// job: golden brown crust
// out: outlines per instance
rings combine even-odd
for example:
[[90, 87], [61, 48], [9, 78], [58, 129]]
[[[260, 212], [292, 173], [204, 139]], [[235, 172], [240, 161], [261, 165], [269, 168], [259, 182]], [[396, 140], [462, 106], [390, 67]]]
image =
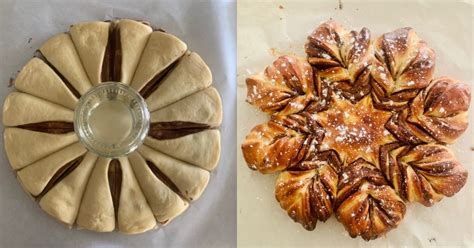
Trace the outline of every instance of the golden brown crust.
[[385, 126], [398, 140], [404, 143], [415, 144], [435, 142], [436, 140], [431, 137], [426, 131], [418, 125], [411, 123], [407, 119], [410, 113], [409, 107], [402, 110], [394, 113], [393, 113], [390, 119]]
[[452, 196], [460, 190], [465, 185], [467, 178], [467, 172], [455, 158], [452, 152], [444, 146], [435, 144], [426, 144], [413, 147], [392, 143], [381, 148], [381, 168], [387, 178], [392, 184], [398, 195], [405, 200], [411, 202], [416, 201], [426, 206], [430, 206], [439, 201], [445, 196]]
[[447, 143], [454, 143], [457, 138], [466, 130], [468, 125], [467, 112], [470, 102], [470, 90], [468, 85], [447, 77], [443, 77], [434, 80], [427, 88], [416, 97], [410, 105], [411, 114], [407, 120], [420, 126], [435, 139], [440, 142]]
[[[435, 52], [410, 28], [402, 28], [382, 35], [371, 43], [369, 30], [364, 28], [359, 32], [347, 30], [333, 20], [320, 25], [308, 38], [306, 49], [308, 64], [288, 56], [280, 57], [262, 73], [247, 78], [248, 101], [271, 115], [270, 121], [254, 127], [242, 145], [243, 155], [249, 167], [262, 173], [269, 173], [282, 171], [277, 180], [275, 194], [280, 205], [294, 221], [300, 223], [306, 230], [314, 230], [318, 221], [326, 221], [333, 212], [352, 237], [360, 236], [366, 240], [376, 239], [399, 225], [406, 211], [405, 201], [417, 201], [428, 207], [445, 197], [455, 195], [466, 183], [467, 172], [444, 145], [455, 141], [467, 128], [467, 112], [470, 102], [470, 90], [468, 86], [453, 79], [444, 77], [432, 80], [435, 62]], [[302, 72], [307, 75], [312, 77], [301, 77]]]
[[470, 89], [468, 85], [447, 77], [442, 77], [433, 80], [430, 85], [418, 94], [413, 100], [408, 108], [394, 114], [386, 127], [402, 142], [414, 144], [438, 142], [445, 143], [454, 143], [459, 136], [466, 130], [468, 125], [467, 112], [470, 102]]
[[370, 92], [370, 86], [369, 81], [370, 69], [369, 65], [373, 59], [370, 43], [370, 32], [367, 28], [363, 28], [360, 32], [346, 30], [344, 27], [333, 21], [329, 21], [322, 24], [308, 37], [308, 41], [305, 46], [309, 63], [317, 69], [319, 75], [323, 81], [327, 81], [341, 93], [345, 97], [355, 102], [362, 98]]
[[246, 81], [248, 91], [247, 98], [248, 102], [258, 107], [263, 111], [271, 114], [276, 112], [281, 115], [286, 115], [296, 113], [304, 109], [316, 96], [313, 80], [313, 73], [309, 64], [305, 60], [290, 56], [281, 56], [274, 61], [272, 65], [267, 67], [263, 73], [249, 77]]
[[363, 239], [368, 240], [375, 239], [395, 227], [400, 223], [404, 216], [406, 208], [404, 203], [391, 187], [387, 183], [381, 172], [373, 165], [361, 159], [360, 159], [343, 168], [338, 187], [338, 191], [335, 206], [336, 217], [345, 227], [351, 237], [362, 236]]
[[385, 129], [384, 125], [390, 117], [391, 113], [374, 108], [370, 96], [366, 96], [355, 104], [352, 104], [343, 98], [337, 98], [328, 110], [318, 113], [318, 121], [326, 133], [325, 137], [321, 144], [321, 147], [327, 147], [336, 150], [340, 158], [345, 164], [349, 164], [359, 158], [363, 158], [370, 163], [377, 165], [380, 145], [394, 141], [394, 137]]
[[276, 198], [280, 205], [294, 221], [300, 223], [305, 229], [310, 230], [314, 229], [318, 220], [324, 222], [333, 214], [333, 203], [336, 198], [338, 178], [338, 172], [340, 164], [332, 152], [326, 152], [317, 155], [312, 159], [304, 161], [297, 166], [297, 170], [282, 172], [277, 179], [275, 193]]
[[420, 90], [428, 86], [433, 75], [435, 63], [435, 54], [433, 50], [427, 46], [426, 42], [419, 38], [413, 29], [409, 28], [403, 28], [381, 35], [374, 43], [374, 47], [375, 59], [371, 67], [371, 84], [373, 88], [372, 95], [377, 107], [390, 110], [404, 108], [410, 99], [414, 98]]
[[308, 154], [316, 151], [316, 145], [321, 141], [323, 133], [319, 126], [312, 117], [308, 115], [304, 116], [295, 114], [288, 116], [274, 116], [272, 121], [255, 126], [247, 136], [242, 146], [243, 155], [249, 167], [262, 173], [271, 173], [283, 170], [298, 163]]

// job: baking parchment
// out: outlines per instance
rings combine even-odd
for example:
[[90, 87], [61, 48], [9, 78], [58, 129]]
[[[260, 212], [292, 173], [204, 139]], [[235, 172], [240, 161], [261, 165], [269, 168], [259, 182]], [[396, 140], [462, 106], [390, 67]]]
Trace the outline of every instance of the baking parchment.
[[[211, 175], [210, 183], [200, 199], [192, 203], [187, 211], [162, 229], [138, 235], [128, 236], [117, 233], [98, 233], [82, 230], [70, 230], [50, 217], [23, 191], [9, 165], [2, 148], [0, 154], [0, 247], [136, 247], [235, 247], [236, 239], [236, 223], [235, 125], [235, 2], [213, 1], [114, 1], [110, 0], [92, 1], [20, 1], [0, 0], [0, 97], [1, 103], [13, 88], [8, 86], [10, 80], [32, 56], [35, 50], [52, 35], [69, 30], [69, 25], [83, 21], [128, 18], [150, 21], [153, 25], [176, 35], [188, 44], [189, 49], [200, 54], [210, 67], [213, 74], [213, 84], [222, 95], [224, 110], [224, 119], [221, 127], [222, 149], [220, 164]], [[4, 139], [0, 139], [1, 147]]]
[[473, 212], [472, 208], [474, 172], [474, 104], [471, 104], [468, 129], [455, 145], [451, 146], [458, 158], [470, 173], [467, 183], [462, 190], [453, 197], [444, 199], [430, 208], [425, 207], [420, 204], [407, 204], [407, 213], [400, 225], [385, 236], [373, 241], [366, 242], [360, 238], [352, 239], [333, 215], [326, 223], [318, 222], [314, 231], [306, 231], [298, 224], [293, 222], [280, 207], [274, 196], [274, 185], [277, 174], [271, 175], [263, 175], [247, 168], [240, 149], [240, 145], [252, 127], [268, 120], [268, 116], [246, 102], [245, 78], [249, 75], [261, 71], [281, 54], [293, 54], [305, 57], [303, 46], [308, 35], [322, 22], [332, 18], [347, 27], [359, 30], [364, 26], [370, 29], [374, 38], [384, 33], [402, 27], [411, 26], [435, 51], [437, 56], [436, 63], [435, 76], [448, 75], [471, 84], [471, 89], [474, 90], [472, 71], [473, 65], [473, 23], [473, 2], [437, 1], [333, 1], [238, 1], [237, 30], [238, 63], [237, 76], [238, 89], [237, 106], [238, 117], [237, 140], [240, 144], [237, 148], [238, 200], [238, 245], [244, 247], [421, 247], [437, 246], [458, 247], [473, 247]]

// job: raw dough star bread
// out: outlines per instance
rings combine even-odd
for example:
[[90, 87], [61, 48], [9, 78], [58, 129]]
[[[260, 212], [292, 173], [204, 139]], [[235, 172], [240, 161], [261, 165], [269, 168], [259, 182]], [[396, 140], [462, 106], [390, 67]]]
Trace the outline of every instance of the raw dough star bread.
[[[15, 80], [15, 88], [19, 91], [8, 94], [3, 106], [4, 144], [9, 161], [25, 191], [38, 201], [41, 208], [57, 220], [68, 225], [100, 232], [118, 231], [128, 234], [142, 233], [168, 223], [186, 210], [190, 202], [198, 199], [206, 188], [212, 171], [217, 165], [220, 153], [220, 134], [218, 129], [222, 120], [222, 104], [218, 91], [212, 87], [212, 76], [208, 67], [198, 54], [188, 51], [185, 43], [175, 36], [160, 30], [156, 31], [147, 23], [133, 20], [122, 19], [108, 22], [96, 21], [72, 25], [68, 33], [63, 33], [53, 36], [41, 46], [36, 56], [25, 65]], [[99, 157], [83, 147], [74, 131], [74, 111], [79, 98], [93, 86], [107, 81], [123, 82], [135, 88], [146, 100], [149, 107], [151, 119], [150, 130], [144, 144], [128, 156], [115, 159]]]
[[406, 203], [417, 202], [425, 206], [431, 206], [446, 197], [450, 197], [460, 191], [467, 181], [467, 172], [446, 145], [453, 143], [467, 128], [467, 113], [470, 102], [470, 89], [468, 85], [447, 77], [433, 78], [435, 62], [435, 52], [410, 28], [401, 28], [372, 40], [369, 29], [364, 28], [359, 32], [346, 29], [334, 21], [322, 23], [309, 37], [306, 46], [307, 59], [284, 55], [278, 58], [260, 74], [250, 76], [246, 81], [248, 102], [271, 115], [269, 122], [255, 126], [246, 137], [242, 145], [243, 155], [250, 169], [264, 173], [279, 173], [275, 187], [275, 196], [280, 205], [294, 221], [299, 223], [307, 230], [314, 230], [318, 221], [324, 222], [334, 214], [352, 237], [360, 236], [366, 240], [376, 239], [400, 224], [408, 207]]

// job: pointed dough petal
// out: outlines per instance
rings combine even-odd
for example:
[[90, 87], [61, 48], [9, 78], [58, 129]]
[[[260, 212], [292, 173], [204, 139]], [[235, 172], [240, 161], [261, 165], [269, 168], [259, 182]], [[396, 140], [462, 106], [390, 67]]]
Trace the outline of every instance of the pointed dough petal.
[[199, 198], [209, 182], [210, 173], [208, 171], [173, 158], [154, 150], [146, 146], [142, 146], [137, 150], [145, 159], [150, 161], [173, 182], [183, 195], [190, 200], [195, 200]]
[[134, 20], [122, 19], [117, 24], [120, 30], [122, 58], [121, 78], [121, 82], [129, 85], [131, 81], [141, 57], [144, 48], [147, 43], [149, 37], [153, 30], [150, 26], [144, 24]]
[[136, 177], [157, 221], [162, 224], [169, 223], [174, 218], [186, 210], [189, 205], [186, 201], [184, 201], [174, 192], [155, 176], [146, 163], [143, 157], [136, 152], [129, 154], [129, 160]]
[[22, 69], [16, 78], [14, 83], [17, 90], [21, 91], [66, 107], [70, 109], [74, 109], [77, 103], [78, 99], [74, 96], [61, 79], [45, 62], [38, 58], [32, 58]]
[[34, 196], [38, 196], [45, 188], [48, 183], [59, 169], [80, 156], [87, 152], [83, 145], [77, 142], [44, 158], [17, 172], [17, 176], [26, 190]]
[[47, 42], [40, 47], [41, 52], [47, 60], [50, 63], [60, 72], [81, 95], [83, 94], [92, 86], [88, 77], [86, 74], [77, 52], [71, 38], [68, 34], [62, 33], [49, 38]]
[[97, 158], [97, 156], [90, 152], [88, 152], [82, 161], [75, 170], [65, 177], [58, 183], [47, 193], [40, 200], [39, 204], [44, 211], [58, 220], [71, 226], [74, 224], [80, 205], [82, 197], [92, 170]]
[[70, 34], [81, 60], [85, 70], [92, 84], [97, 86], [101, 81], [101, 75], [102, 65], [108, 41], [110, 23], [98, 21], [86, 22], [72, 25], [70, 29]]
[[194, 53], [188, 53], [181, 58], [176, 66], [160, 83], [158, 87], [146, 100], [150, 112], [152, 112], [179, 100], [196, 92], [210, 86], [212, 82], [212, 75], [209, 68], [199, 55], [193, 52]]
[[132, 87], [139, 91], [150, 81], [156, 76], [184, 54], [187, 48], [186, 44], [176, 37], [170, 34], [159, 31], [151, 33], [151, 34], [145, 47], [131, 84]]
[[27, 94], [18, 92], [12, 92], [6, 97], [3, 107], [3, 124], [6, 126], [15, 126], [27, 124], [51, 121], [56, 121], [73, 122], [74, 112], [67, 108]]
[[119, 159], [122, 171], [122, 183], [121, 187], [118, 211], [118, 231], [129, 234], [135, 234], [144, 232], [154, 228], [157, 224], [152, 211], [149, 206], [135, 176], [128, 159], [124, 157], [120, 158]]
[[77, 219], [77, 224], [79, 227], [98, 232], [110, 232], [114, 230], [115, 226], [115, 213], [108, 181], [108, 170], [111, 159], [99, 157], [95, 165], [83, 196]]
[[217, 130], [206, 130], [201, 132], [192, 134], [175, 139], [157, 140], [150, 137], [146, 138], [144, 143], [153, 148], [170, 156], [195, 165], [207, 170], [213, 170], [217, 165], [220, 154], [220, 132]]
[[162, 122], [182, 121], [206, 124], [212, 127], [215, 127], [220, 125], [222, 121], [222, 105], [220, 96], [216, 89], [212, 87], [203, 90], [182, 99], [172, 104], [151, 113], [150, 113], [151, 123]]
[[38, 132], [17, 128], [6, 128], [4, 131], [5, 150], [8, 158], [13, 169], [16, 170], [20, 169], [52, 153], [77, 141], [78, 141], [78, 137], [73, 132], [65, 134], [53, 134]]

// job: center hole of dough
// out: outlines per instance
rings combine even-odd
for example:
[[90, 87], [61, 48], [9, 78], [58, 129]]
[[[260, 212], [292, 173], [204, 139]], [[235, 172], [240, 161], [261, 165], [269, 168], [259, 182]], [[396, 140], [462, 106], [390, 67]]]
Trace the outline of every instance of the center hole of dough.
[[117, 100], [106, 100], [97, 105], [94, 109], [91, 110], [89, 121], [92, 133], [97, 139], [105, 143], [119, 143], [126, 139], [130, 135], [133, 125], [133, 116], [129, 106], [124, 102]]

